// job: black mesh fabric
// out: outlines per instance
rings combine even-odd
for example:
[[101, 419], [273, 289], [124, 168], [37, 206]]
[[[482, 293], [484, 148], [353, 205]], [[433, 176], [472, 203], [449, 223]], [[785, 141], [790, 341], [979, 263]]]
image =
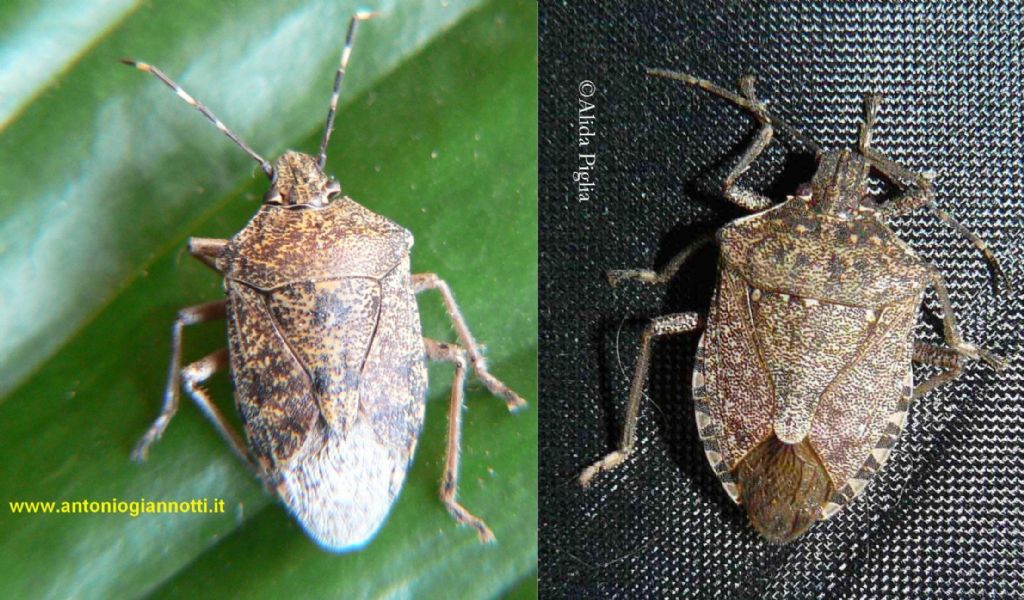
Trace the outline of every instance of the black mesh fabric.
[[[694, 73], [733, 89], [740, 74], [757, 73], [759, 96], [780, 116], [828, 148], [854, 145], [866, 91], [885, 94], [873, 145], [914, 171], [935, 170], [938, 203], [989, 243], [1021, 290], [1024, 247], [1024, 86], [1022, 82], [1024, 3], [967, 1], [903, 2], [724, 2], [710, 0], [671, 3], [541, 2], [540, 127], [541, 545], [541, 597], [590, 598], [863, 598], [1024, 597], [1024, 408], [1020, 359], [1024, 304], [1020, 293], [994, 287], [991, 271], [971, 243], [924, 211], [896, 220], [892, 228], [945, 275], [964, 337], [1011, 358], [1011, 367], [1002, 373], [971, 363], [960, 380], [913, 401], [908, 426], [890, 461], [856, 502], [790, 546], [775, 546], [760, 539], [721, 488], [705, 459], [695, 428], [689, 381], [698, 336], [683, 335], [656, 343], [636, 452], [628, 462], [584, 491], [575, 482], [580, 470], [617, 446], [641, 329], [651, 316], [683, 311], [706, 312], [715, 278], [716, 249], [702, 251], [664, 288], [629, 284], [612, 290], [602, 276], [610, 268], [662, 266], [691, 240], [745, 213], [721, 199], [716, 188], [756, 131], [752, 118], [722, 100], [677, 82], [645, 77], [644, 66], [663, 67]], [[776, 140], [744, 180], [779, 201], [814, 172], [813, 158], [779, 131]], [[580, 81], [595, 85], [596, 187], [590, 200], [580, 203], [572, 176], [578, 165], [577, 113]], [[917, 338], [942, 341], [935, 295], [927, 292]]]

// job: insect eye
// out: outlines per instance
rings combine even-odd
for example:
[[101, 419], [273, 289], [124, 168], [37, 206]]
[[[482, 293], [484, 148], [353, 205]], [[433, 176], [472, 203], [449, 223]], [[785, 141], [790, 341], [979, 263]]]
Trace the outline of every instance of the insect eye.
[[268, 204], [282, 204], [283, 200], [281, 195], [275, 185], [267, 191], [264, 196], [264, 202]]
[[340, 183], [336, 180], [331, 179], [329, 182], [326, 189], [328, 199], [335, 199], [340, 196], [341, 192], [341, 187]]

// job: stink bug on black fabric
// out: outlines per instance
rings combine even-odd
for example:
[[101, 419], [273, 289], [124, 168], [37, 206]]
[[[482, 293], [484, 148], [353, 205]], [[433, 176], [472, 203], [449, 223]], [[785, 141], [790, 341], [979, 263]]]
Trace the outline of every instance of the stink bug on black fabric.
[[[997, 260], [984, 243], [934, 204], [931, 176], [915, 174], [883, 156], [870, 145], [880, 97], [868, 95], [857, 150], [824, 151], [794, 128], [771, 115], [755, 95], [753, 76], [740, 79], [740, 95], [686, 74], [652, 69], [647, 74], [675, 79], [725, 98], [753, 115], [761, 129], [722, 184], [726, 199], [756, 214], [735, 220], [718, 231], [715, 239], [720, 250], [717, 285], [706, 317], [687, 312], [655, 318], [645, 329], [630, 392], [620, 448], [585, 470], [579, 479], [585, 487], [599, 473], [621, 464], [634, 450], [638, 414], [649, 367], [651, 343], [657, 337], [703, 329], [691, 382], [698, 430], [708, 460], [731, 499], [745, 508], [751, 524], [768, 540], [785, 543], [801, 535], [817, 521], [829, 518], [859, 495], [884, 464], [902, 432], [911, 400], [959, 376], [965, 359], [981, 360], [998, 370], [1006, 364], [994, 354], [961, 339], [941, 273], [919, 257], [885, 225], [889, 219], [924, 206], [968, 237], [985, 255], [998, 275], [1003, 276]], [[814, 178], [780, 204], [735, 183], [771, 141], [774, 127], [792, 135], [816, 153], [818, 166]], [[914, 341], [913, 332], [926, 288], [933, 287], [942, 309], [946, 346]], [[670, 280], [694, 250], [710, 240], [704, 237], [685, 249], [661, 271], [625, 270], [608, 272], [612, 286], [628, 281], [663, 284]], [[881, 205], [868, 194], [867, 178], [872, 169], [898, 188], [898, 194]], [[937, 367], [940, 371], [914, 387], [912, 362]]]
[[[223, 276], [227, 299], [182, 309], [173, 326], [172, 358], [162, 412], [140, 441], [132, 456], [142, 461], [179, 408], [179, 388], [183, 386], [234, 451], [293, 514], [310, 536], [325, 549], [341, 552], [362, 548], [377, 532], [401, 488], [423, 422], [427, 384], [426, 359], [452, 362], [456, 368], [450, 401], [447, 454], [441, 490], [442, 501], [457, 521], [475, 527], [482, 542], [495, 539], [488, 526], [456, 501], [464, 384], [470, 367], [491, 392], [504, 398], [510, 410], [525, 405], [523, 399], [491, 375], [446, 283], [433, 273], [411, 275], [409, 254], [413, 239], [409, 231], [342, 195], [340, 183], [323, 172], [340, 90], [358, 23], [373, 15], [361, 12], [351, 19], [334, 85], [318, 157], [288, 150], [272, 166], [230, 131], [216, 116], [158, 69], [141, 61], [123, 61], [160, 79], [257, 161], [272, 183], [259, 210], [245, 228], [229, 240], [191, 238], [188, 252]], [[181, 367], [183, 327], [217, 319], [227, 319], [229, 346], [187, 366]], [[423, 338], [415, 295], [425, 290], [439, 290], [458, 337], [458, 345]], [[245, 438], [223, 417], [200, 384], [223, 368], [230, 368]]]

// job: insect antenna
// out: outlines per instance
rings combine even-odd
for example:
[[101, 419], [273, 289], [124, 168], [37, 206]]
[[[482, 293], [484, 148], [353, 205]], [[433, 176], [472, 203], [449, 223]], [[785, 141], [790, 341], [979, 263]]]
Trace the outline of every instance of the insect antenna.
[[[894, 174], [899, 178], [917, 181], [917, 186], [930, 186], [935, 174], [918, 175], [885, 158], [872, 148], [870, 148], [872, 133], [877, 121], [877, 116], [882, 96], [876, 93], [866, 94], [864, 101], [865, 116], [860, 129], [858, 145], [859, 151], [871, 160], [873, 165], [891, 178]], [[1012, 282], [1003, 270], [997, 257], [978, 236], [930, 200], [923, 204], [929, 211], [946, 224], [952, 227], [971, 242], [983, 255], [993, 270], [997, 279], [1002, 280], [1007, 291], [1012, 293], [1013, 287]]]
[[997, 278], [1002, 280], [1007, 292], [1012, 293], [1014, 288], [1010, 279], [1003, 270], [997, 257], [984, 242], [978, 236], [933, 202], [929, 202], [925, 205], [935, 216], [948, 225], [956, 229], [959, 233], [970, 241], [984, 256], [986, 260], [994, 271]]
[[226, 135], [251, 157], [257, 161], [269, 178], [273, 179], [273, 169], [269, 162], [263, 158], [253, 150], [228, 128], [204, 105], [196, 100], [177, 84], [156, 67], [143, 62], [126, 59], [121, 59], [122, 63], [136, 68], [142, 71], [150, 73], [169, 87], [182, 99], [195, 108], [202, 114], [222, 132]]
[[[763, 110], [763, 105], [761, 106], [747, 98], [718, 86], [710, 81], [698, 78], [685, 73], [655, 68], [646, 68], [646, 74], [676, 80], [699, 88], [723, 98], [752, 113]], [[786, 133], [803, 144], [816, 153], [820, 153], [821, 149], [819, 145], [799, 130], [773, 115], [767, 114], [766, 116], [774, 127]]]
[[858, 149], [863, 155], [870, 146], [872, 135], [877, 119], [878, 110], [881, 103], [881, 95], [876, 93], [865, 95], [864, 102], [864, 107], [865, 115], [859, 131]]
[[334, 125], [341, 84], [344, 78], [351, 53], [355, 34], [358, 22], [375, 17], [378, 13], [368, 12], [357, 12], [350, 20], [340, 61], [340, 65], [335, 75], [334, 82], [326, 124], [320, 146], [318, 158], [318, 166], [323, 169], [326, 162], [326, 150]]

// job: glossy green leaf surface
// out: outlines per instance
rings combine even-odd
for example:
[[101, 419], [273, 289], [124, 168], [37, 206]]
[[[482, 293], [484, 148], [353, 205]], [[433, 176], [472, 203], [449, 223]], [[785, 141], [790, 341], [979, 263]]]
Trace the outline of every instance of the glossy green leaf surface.
[[[427, 421], [404, 489], [378, 537], [362, 552], [339, 556], [322, 552], [237, 461], [196, 408], [187, 400], [146, 464], [130, 463], [128, 452], [159, 410], [170, 349], [170, 326], [178, 308], [223, 297], [220, 279], [184, 251], [188, 236], [228, 238], [248, 222], [268, 184], [253, 162], [156, 79], [117, 63], [122, 55], [157, 64], [269, 160], [287, 148], [316, 153], [347, 18], [357, 6], [349, 1], [120, 4], [86, 24], [91, 4], [17, 1], [0, 7], [0, 86], [0, 369], [0, 597], [281, 597], [480, 598], [530, 588], [536, 552], [536, 5], [512, 0], [383, 3], [379, 18], [361, 24], [326, 169], [340, 179], [346, 194], [414, 232], [413, 271], [437, 273], [449, 283], [477, 340], [486, 345], [491, 371], [531, 401], [529, 409], [514, 415], [471, 378], [464, 424], [460, 501], [490, 524], [499, 543], [482, 547], [471, 530], [456, 526], [436, 496], [444, 456], [450, 365], [431, 365]], [[224, 500], [224, 514], [13, 514], [11, 501]], [[195, 360], [225, 344], [223, 322], [187, 328], [184, 359]], [[76, 14], [77, 35], [62, 34], [59, 53], [25, 35], [54, 15]], [[425, 336], [453, 340], [454, 334], [435, 292], [420, 297]], [[208, 388], [235, 423], [229, 376], [219, 373]], [[33, 77], [8, 76], [7, 69], [26, 60]]]

